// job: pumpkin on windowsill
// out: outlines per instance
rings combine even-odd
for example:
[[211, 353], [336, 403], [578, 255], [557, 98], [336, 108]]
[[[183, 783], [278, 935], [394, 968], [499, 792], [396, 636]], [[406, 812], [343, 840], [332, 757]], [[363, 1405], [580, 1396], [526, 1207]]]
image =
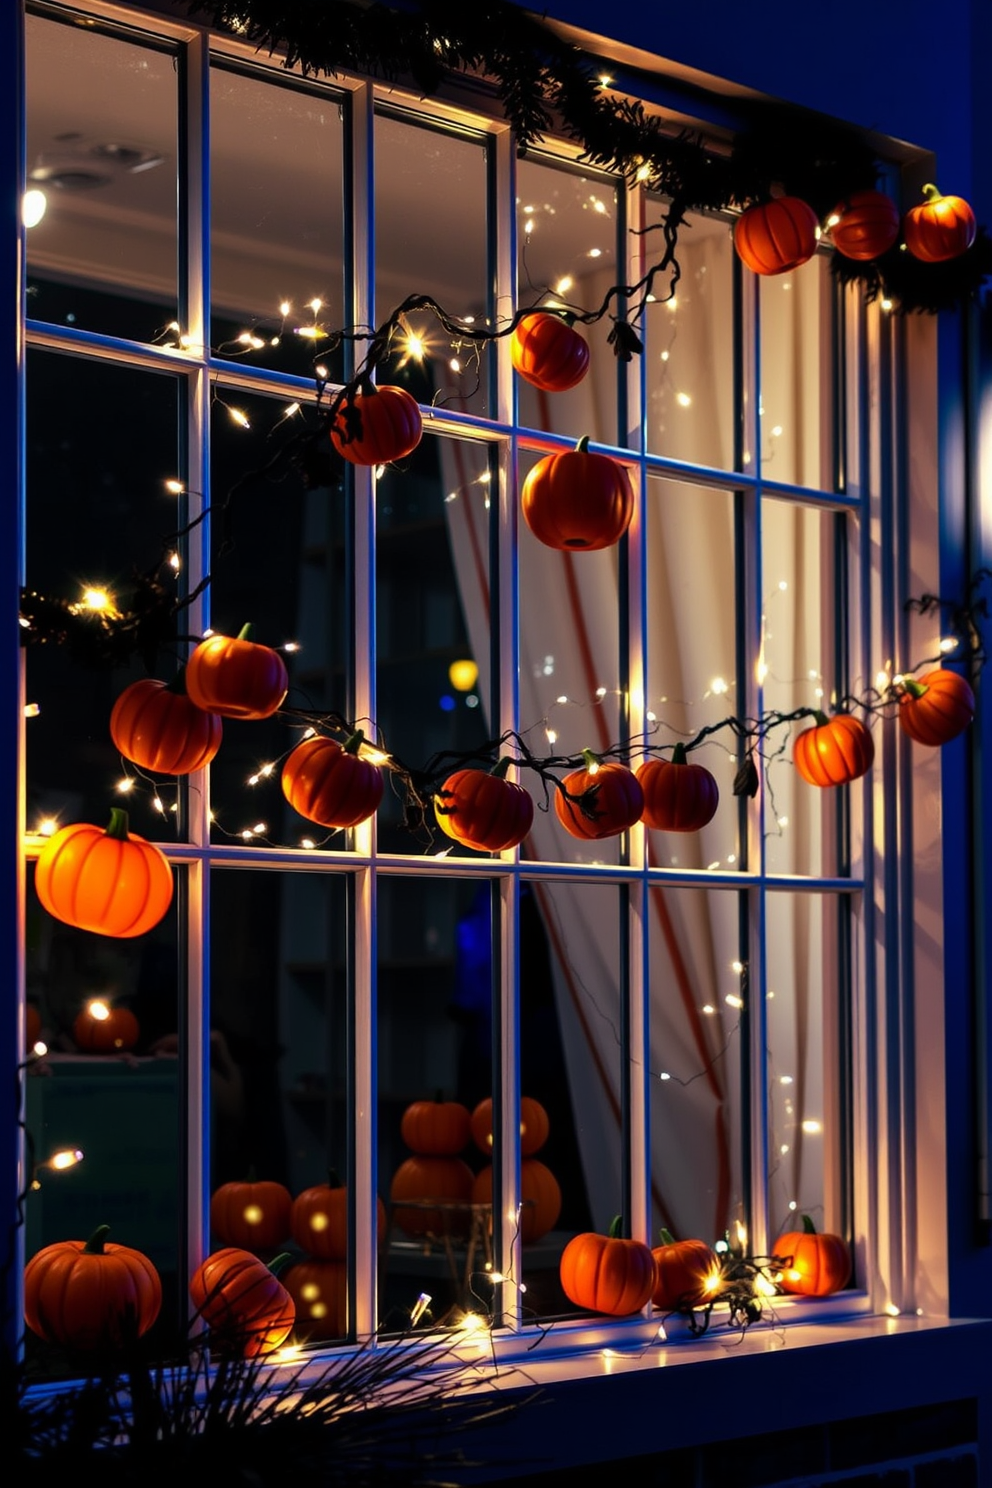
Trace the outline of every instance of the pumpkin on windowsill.
[[802, 1231], [785, 1233], [774, 1242], [772, 1264], [780, 1266], [782, 1271], [773, 1277], [786, 1292], [812, 1297], [825, 1296], [844, 1289], [850, 1279], [852, 1264], [849, 1248], [843, 1238], [835, 1234], [817, 1232], [809, 1216], [802, 1215]]
[[718, 1255], [704, 1242], [697, 1239], [676, 1240], [669, 1230], [663, 1228], [660, 1233], [661, 1245], [652, 1250], [658, 1277], [651, 1297], [655, 1306], [667, 1312], [690, 1309], [713, 1299], [719, 1288], [720, 1266]]
[[85, 1053], [103, 1054], [128, 1052], [137, 1044], [140, 1033], [139, 1023], [134, 1013], [126, 1007], [113, 1005], [101, 998], [94, 998], [89, 1001], [76, 1017], [73, 1024], [73, 1038], [78, 1048]]
[[645, 1243], [620, 1237], [621, 1217], [617, 1216], [612, 1222], [608, 1235], [588, 1232], [577, 1235], [566, 1245], [560, 1260], [560, 1279], [563, 1291], [572, 1303], [582, 1309], [614, 1316], [627, 1316], [640, 1312], [650, 1300], [656, 1283], [656, 1265], [651, 1249]]
[[73, 1350], [98, 1352], [125, 1348], [147, 1333], [158, 1317], [163, 1296], [159, 1274], [150, 1259], [137, 1249], [106, 1241], [110, 1226], [102, 1225], [85, 1242], [77, 1240], [55, 1242], [36, 1253], [28, 1262], [24, 1274], [24, 1313], [27, 1324], [39, 1337]]
[[[321, 1261], [345, 1261], [347, 1254], [348, 1224], [348, 1207], [347, 1188], [340, 1183], [335, 1172], [331, 1169], [327, 1183], [310, 1187], [303, 1191], [292, 1200], [289, 1218], [289, 1231], [296, 1244], [309, 1255]], [[377, 1199], [377, 1231], [380, 1244], [386, 1232], [386, 1211], [381, 1199]]]
[[114, 806], [107, 829], [86, 823], [69, 824], [47, 839], [36, 862], [34, 889], [43, 907], [56, 918], [76, 928], [117, 938], [131, 938], [148, 932], [163, 918], [173, 898], [173, 874], [163, 852], [137, 834], [129, 832], [127, 812]]
[[213, 635], [200, 642], [191, 653], [186, 668], [186, 688], [190, 699], [199, 709], [235, 719], [259, 720], [272, 716], [282, 704], [288, 691], [288, 676], [284, 662], [274, 649], [251, 640], [251, 624], [245, 624], [236, 637]]
[[295, 1334], [301, 1341], [326, 1341], [344, 1337], [347, 1331], [347, 1267], [343, 1260], [304, 1259], [293, 1264], [283, 1275], [282, 1283], [294, 1302], [296, 1315]]
[[266, 1356], [282, 1346], [292, 1331], [295, 1319], [295, 1307], [292, 1297], [271, 1269], [249, 1251], [236, 1247], [226, 1247], [208, 1255], [192, 1275], [189, 1291], [196, 1311], [221, 1349], [241, 1353], [247, 1358]]

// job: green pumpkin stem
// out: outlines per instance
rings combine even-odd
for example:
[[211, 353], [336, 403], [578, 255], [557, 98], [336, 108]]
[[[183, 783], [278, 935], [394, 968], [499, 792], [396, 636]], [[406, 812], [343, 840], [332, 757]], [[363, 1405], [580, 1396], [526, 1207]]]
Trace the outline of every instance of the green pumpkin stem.
[[350, 754], [357, 754], [361, 745], [365, 738], [364, 731], [360, 729], [356, 729], [348, 738], [343, 746], [343, 751]]
[[622, 1232], [623, 1230], [623, 1215], [617, 1214], [612, 1220], [608, 1230], [608, 1237], [612, 1239], [623, 1238]]
[[582, 750], [582, 757], [585, 763], [586, 771], [590, 770], [592, 766], [601, 764], [600, 757], [592, 750], [587, 748]]
[[671, 1245], [677, 1243], [673, 1234], [667, 1227], [661, 1227], [659, 1232], [661, 1244], [665, 1246]]
[[129, 835], [129, 819], [127, 811], [122, 807], [111, 807], [110, 820], [105, 832], [108, 837], [127, 842]]
[[281, 1252], [268, 1263], [268, 1269], [274, 1276], [278, 1276], [280, 1270], [288, 1264], [293, 1258], [290, 1252]]
[[184, 696], [187, 694], [186, 682], [186, 671], [185, 667], [181, 667], [171, 681], [166, 684], [166, 689], [175, 695]]
[[491, 776], [500, 779], [505, 779], [509, 767], [514, 761], [511, 756], [501, 756], [490, 772]]
[[590, 440], [588, 436], [582, 436], [576, 446], [575, 452], [584, 454], [588, 452], [588, 448]]
[[922, 189], [922, 194], [928, 202], [934, 202], [940, 199], [942, 194], [936, 185], [932, 183], [926, 183]]
[[906, 692], [915, 699], [919, 699], [925, 695], [930, 688], [922, 684], [915, 679], [904, 677], [902, 680], [902, 684]]
[[687, 754], [685, 746], [682, 742], [677, 742], [674, 747], [671, 762], [674, 765], [685, 765], [687, 762]]
[[82, 1254], [93, 1255], [105, 1255], [104, 1243], [110, 1232], [110, 1226], [104, 1223], [96, 1229], [85, 1244]]
[[809, 1215], [805, 1214], [802, 1217], [803, 1233], [811, 1235], [815, 1235], [817, 1232], [812, 1220]]
[[819, 709], [814, 711], [813, 715], [816, 727], [821, 728], [827, 726], [830, 720], [827, 714]]
[[237, 637], [238, 640], [248, 641], [251, 637], [252, 623], [248, 622], [241, 627]]

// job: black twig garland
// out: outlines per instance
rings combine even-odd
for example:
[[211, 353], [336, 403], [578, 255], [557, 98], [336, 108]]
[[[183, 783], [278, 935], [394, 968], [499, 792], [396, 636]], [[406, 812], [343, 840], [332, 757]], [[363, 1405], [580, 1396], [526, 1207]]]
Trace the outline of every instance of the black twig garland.
[[[672, 258], [679, 225], [689, 210], [720, 211], [766, 201], [778, 187], [807, 201], [822, 221], [850, 193], [875, 187], [881, 165], [858, 129], [795, 107], [761, 101], [738, 103], [742, 124], [729, 154], [717, 154], [696, 131], [673, 131], [669, 122], [647, 112], [642, 103], [608, 93], [601, 81], [604, 64], [561, 38], [549, 24], [507, 0], [404, 0], [228, 0], [186, 0], [190, 10], [310, 75], [333, 77], [350, 70], [391, 81], [409, 78], [423, 95], [433, 96], [452, 73], [472, 73], [493, 83], [523, 153], [554, 129], [581, 146], [584, 161], [629, 180], [636, 179], [669, 200]], [[834, 268], [843, 282], [860, 284], [867, 299], [890, 298], [896, 311], [932, 313], [974, 300], [992, 269], [992, 244], [983, 229], [968, 252], [946, 263], [925, 264], [896, 249], [876, 262], [854, 262], [834, 253]]]

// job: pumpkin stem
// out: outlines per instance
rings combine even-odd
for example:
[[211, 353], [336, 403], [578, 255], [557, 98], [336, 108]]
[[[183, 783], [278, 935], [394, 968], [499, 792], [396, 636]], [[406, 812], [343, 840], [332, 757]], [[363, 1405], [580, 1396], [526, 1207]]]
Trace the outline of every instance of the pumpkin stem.
[[257, 1181], [257, 1172], [254, 1164], [250, 1164], [247, 1169], [245, 1182], [249, 1184], [255, 1184]]
[[268, 1269], [274, 1276], [278, 1276], [279, 1271], [288, 1263], [293, 1259], [290, 1252], [281, 1252], [268, 1263]]
[[687, 754], [685, 746], [682, 742], [677, 742], [674, 747], [671, 762], [674, 765], [685, 765], [687, 762]]
[[582, 749], [582, 755], [587, 771], [593, 766], [602, 763], [599, 757], [592, 749]]
[[83, 1251], [83, 1254], [104, 1255], [104, 1243], [110, 1231], [110, 1225], [103, 1224], [96, 1229], [87, 1241]]
[[611, 1222], [608, 1232], [608, 1237], [612, 1239], [622, 1238], [623, 1218], [622, 1214], [617, 1214]]
[[186, 695], [185, 667], [181, 667], [171, 681], [166, 684], [166, 690], [180, 696]]
[[491, 776], [500, 779], [505, 779], [509, 767], [514, 761], [511, 756], [501, 756], [490, 772]]
[[365, 739], [364, 730], [358, 729], [348, 737], [343, 747], [343, 751], [350, 754], [357, 754], [361, 744]]
[[129, 836], [129, 818], [126, 810], [116, 806], [111, 808], [109, 824], [105, 831], [105, 835], [118, 840], [127, 841]]
[[929, 689], [924, 685], [915, 679], [904, 677], [902, 680], [902, 684], [906, 692], [915, 699], [923, 697]]
[[942, 194], [934, 183], [926, 183], [922, 189], [922, 194], [928, 202], [934, 202], [940, 199]]
[[336, 1169], [330, 1166], [327, 1171], [328, 1186], [332, 1189], [336, 1189], [343, 1186]]
[[803, 1232], [810, 1235], [815, 1235], [817, 1232], [812, 1220], [809, 1215], [805, 1214], [802, 1216]]
[[675, 1238], [671, 1231], [666, 1227], [661, 1227], [659, 1234], [662, 1245], [666, 1246], [671, 1245], [676, 1243]]
[[576, 445], [576, 452], [584, 454], [588, 452], [589, 441], [589, 436], [586, 435], [581, 437]]
[[252, 623], [250, 622], [243, 625], [240, 630], [237, 637], [238, 640], [248, 641], [250, 639], [252, 627]]
[[829, 717], [822, 710], [816, 709], [814, 713], [815, 726], [819, 728], [829, 725]]

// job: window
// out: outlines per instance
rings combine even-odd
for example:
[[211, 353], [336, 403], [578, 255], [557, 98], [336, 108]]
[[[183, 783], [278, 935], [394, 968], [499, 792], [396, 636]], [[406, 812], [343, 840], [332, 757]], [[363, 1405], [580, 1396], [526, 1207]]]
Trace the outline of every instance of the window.
[[[684, 235], [676, 293], [660, 279], [641, 321], [643, 356], [616, 359], [607, 315], [587, 326], [591, 373], [570, 392], [545, 393], [511, 376], [508, 342], [472, 339], [530, 302], [590, 309], [643, 276], [665, 203], [592, 169], [554, 140], [516, 160], [506, 127], [484, 105], [430, 103], [351, 78], [320, 86], [258, 60], [252, 49], [134, 11], [132, 25], [49, 6], [27, 16], [28, 172], [49, 206], [28, 235], [27, 585], [81, 603], [86, 587], [134, 605], [160, 583], [184, 598], [177, 637], [148, 628], [112, 669], [98, 645], [26, 645], [28, 865], [52, 823], [105, 821], [124, 796], [132, 829], [160, 844], [176, 877], [169, 913], [145, 936], [115, 941], [61, 924], [27, 895], [27, 994], [51, 1053], [29, 1071], [26, 1125], [37, 1188], [26, 1197], [25, 1253], [100, 1224], [152, 1257], [163, 1278], [162, 1351], [187, 1327], [189, 1272], [212, 1245], [244, 1239], [208, 1200], [252, 1171], [297, 1195], [329, 1183], [347, 1186], [351, 1255], [310, 1310], [299, 1297], [300, 1340], [320, 1343], [483, 1313], [507, 1352], [549, 1325], [573, 1344], [658, 1333], [659, 1316], [612, 1325], [568, 1301], [557, 1268], [567, 1238], [620, 1216], [631, 1235], [656, 1241], [661, 1227], [765, 1256], [803, 1214], [856, 1245], [858, 1269], [827, 1315], [868, 1310], [870, 1106], [865, 1097], [872, 865], [866, 857], [864, 784], [819, 792], [799, 781], [789, 762], [799, 709], [834, 705], [867, 685], [873, 577], [866, 571], [871, 451], [860, 420], [887, 328], [829, 276], [825, 258], [759, 284], [735, 259], [728, 220], [697, 215]], [[245, 624], [287, 664], [290, 694], [276, 717], [224, 721], [221, 748], [207, 770], [176, 778], [122, 761], [108, 731], [115, 699], [147, 671], [166, 682], [207, 627], [230, 636]], [[701, 831], [569, 836], [528, 753], [560, 777], [589, 750], [637, 763], [682, 740], [716, 780], [720, 805]], [[412, 455], [381, 470], [333, 464], [299, 436], [362, 357], [366, 334], [413, 292], [441, 303], [455, 329], [415, 306], [387, 371], [425, 410], [425, 435]], [[634, 520], [621, 543], [586, 554], [549, 549], [526, 526], [516, 495], [528, 471], [585, 436], [626, 469], [636, 494]], [[521, 849], [491, 855], [459, 847], [414, 810], [404, 779], [440, 786], [445, 766], [509, 753], [538, 808]], [[293, 810], [279, 788], [285, 759], [314, 726], [338, 733], [346, 720], [388, 755], [386, 793], [374, 819], [331, 833]], [[406, 1108], [439, 1096], [472, 1109], [492, 1099], [473, 1145], [415, 1153], [401, 1136]], [[91, 1003], [136, 1015], [123, 1054], [93, 1021]], [[536, 1149], [511, 1116], [522, 1096], [541, 1102], [550, 1132]], [[733, 792], [755, 747], [761, 790]], [[49, 1166], [61, 1149], [85, 1155], [64, 1173]], [[779, 1316], [806, 1316], [802, 1301], [776, 1300]], [[731, 723], [774, 719], [764, 737]]]

